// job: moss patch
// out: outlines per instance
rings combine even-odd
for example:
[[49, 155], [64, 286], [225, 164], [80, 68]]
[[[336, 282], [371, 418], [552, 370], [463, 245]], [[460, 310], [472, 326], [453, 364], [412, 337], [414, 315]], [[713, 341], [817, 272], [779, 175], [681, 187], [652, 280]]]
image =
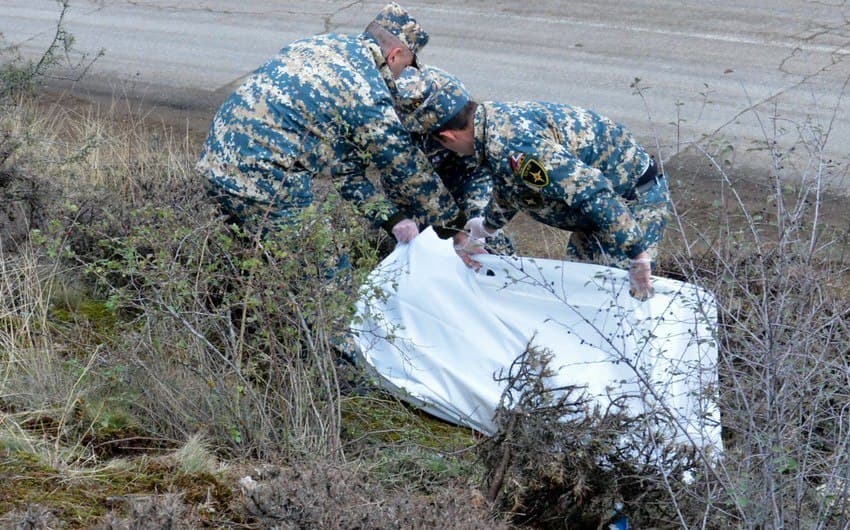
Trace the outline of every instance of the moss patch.
[[159, 459], [141, 458], [95, 469], [79, 469], [72, 472], [60, 471], [42, 463], [36, 455], [17, 451], [1, 456], [0, 461], [0, 513], [19, 512], [34, 504], [48, 507], [69, 528], [90, 528], [109, 512], [119, 506], [122, 498], [143, 495], [156, 495], [166, 493], [179, 493], [185, 504], [193, 506], [203, 505], [205, 509], [196, 511], [204, 524], [219, 526], [227, 522], [244, 520], [242, 514], [230, 512], [234, 493], [219, 476], [208, 473], [181, 474], [171, 463]]

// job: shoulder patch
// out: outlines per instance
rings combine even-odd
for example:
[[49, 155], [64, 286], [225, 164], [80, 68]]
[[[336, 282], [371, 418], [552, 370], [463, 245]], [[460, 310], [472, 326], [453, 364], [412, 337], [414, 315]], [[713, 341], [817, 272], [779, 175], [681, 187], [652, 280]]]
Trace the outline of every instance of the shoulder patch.
[[534, 187], [539, 188], [546, 187], [549, 183], [549, 177], [547, 171], [540, 161], [531, 157], [523, 156], [518, 166], [518, 173], [521, 179], [528, 184]]

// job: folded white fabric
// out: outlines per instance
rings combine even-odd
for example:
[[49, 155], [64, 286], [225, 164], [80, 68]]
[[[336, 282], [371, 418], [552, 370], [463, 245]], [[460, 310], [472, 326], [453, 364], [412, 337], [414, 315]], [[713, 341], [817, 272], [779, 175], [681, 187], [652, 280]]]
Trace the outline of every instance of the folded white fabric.
[[628, 271], [593, 265], [545, 259], [482, 255], [483, 268], [476, 274], [456, 257], [449, 240], [440, 240], [429, 228], [408, 244], [401, 245], [372, 272], [351, 327], [364, 361], [374, 369], [386, 388], [437, 417], [490, 434], [495, 430], [493, 418], [506, 384], [496, 378], [505, 373], [530, 342], [555, 354], [551, 366], [557, 370], [552, 386], [582, 385], [603, 405], [624, 396], [631, 413], [664, 415], [665, 436], [674, 436], [676, 441], [721, 451], [719, 416], [716, 405], [716, 310], [714, 296], [692, 284], [653, 276], [656, 296], [642, 303], [629, 296]]

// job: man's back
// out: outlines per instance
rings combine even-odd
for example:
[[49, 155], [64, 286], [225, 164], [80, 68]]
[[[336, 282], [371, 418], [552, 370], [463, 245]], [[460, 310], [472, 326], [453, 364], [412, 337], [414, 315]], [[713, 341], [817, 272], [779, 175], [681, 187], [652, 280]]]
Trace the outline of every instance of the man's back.
[[[196, 169], [207, 179], [209, 192], [229, 218], [242, 225], [290, 224], [304, 207], [312, 203], [312, 179], [322, 174], [333, 179], [341, 196], [357, 205], [365, 216], [404, 242], [419, 233], [407, 212], [420, 203], [428, 213], [426, 224], [461, 226], [466, 220], [422, 153], [414, 147], [393, 106], [394, 77], [416, 61], [416, 53], [428, 42], [427, 32], [397, 4], [390, 2], [358, 37], [332, 34], [312, 37], [291, 43], [261, 67], [224, 103], [214, 118]], [[369, 166], [379, 170], [381, 190], [365, 175]]]
[[199, 165], [210, 172], [210, 178], [238, 178], [239, 174], [254, 179], [259, 172], [274, 180], [282, 180], [284, 172], [305, 171], [313, 175], [323, 173], [330, 175], [333, 162], [345, 158], [352, 147], [349, 138], [353, 130], [374, 112], [374, 108], [391, 104], [388, 88], [365, 41], [361, 37], [342, 35], [324, 35], [297, 41], [287, 46], [252, 74], [224, 103], [214, 118]]
[[625, 192], [634, 178], [648, 165], [649, 157], [636, 143], [631, 134], [625, 127], [591, 110], [565, 104], [544, 102], [484, 102], [484, 106], [487, 113], [487, 128], [493, 141], [487, 141], [488, 157], [495, 164], [502, 162], [500, 169], [513, 172], [509, 157], [522, 154], [540, 159], [552, 167], [566, 166], [574, 168], [577, 183], [581, 182], [583, 168], [591, 168], [602, 173], [615, 189], [622, 187]]

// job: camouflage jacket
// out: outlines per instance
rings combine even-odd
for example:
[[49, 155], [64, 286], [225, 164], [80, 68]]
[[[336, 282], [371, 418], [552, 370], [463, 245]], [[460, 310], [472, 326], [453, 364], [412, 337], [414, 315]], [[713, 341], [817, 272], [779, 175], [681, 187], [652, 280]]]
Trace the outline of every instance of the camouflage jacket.
[[[416, 148], [394, 111], [392, 96], [394, 81], [377, 44], [369, 35], [352, 36], [329, 34], [297, 41], [287, 46], [257, 70], [224, 103], [214, 118], [197, 167], [213, 186], [238, 199], [261, 204], [279, 204], [286, 192], [281, 182], [308, 182], [315, 176], [322, 175], [333, 179], [343, 197], [356, 202], [364, 212], [386, 228], [415, 211], [425, 212], [427, 224], [443, 225], [463, 223], [457, 205], [430, 166], [424, 154]], [[383, 194], [366, 178], [366, 168], [371, 165], [379, 171]]]
[[647, 245], [625, 199], [634, 192], [636, 182], [649, 165], [650, 156], [636, 144], [630, 132], [620, 125], [592, 111], [561, 104], [526, 102], [507, 103], [485, 102], [479, 105], [475, 117], [475, 149], [479, 164], [493, 175], [493, 195], [484, 212], [486, 224], [497, 229], [504, 226], [521, 210], [542, 223], [567, 230], [611, 233], [625, 255], [633, 257], [645, 250]]

